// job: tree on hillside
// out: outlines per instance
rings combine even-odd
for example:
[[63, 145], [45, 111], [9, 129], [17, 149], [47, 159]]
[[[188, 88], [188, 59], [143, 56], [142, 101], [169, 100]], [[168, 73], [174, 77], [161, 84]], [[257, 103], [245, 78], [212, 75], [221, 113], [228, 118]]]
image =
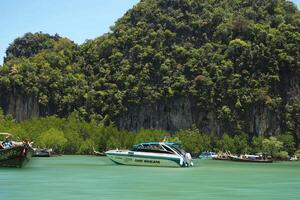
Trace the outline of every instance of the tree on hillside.
[[283, 143], [279, 141], [278, 141], [276, 137], [271, 137], [268, 139], [264, 139], [262, 143], [263, 147], [262, 146], [263, 153], [268, 154], [266, 155], [271, 155], [273, 157], [277, 157], [277, 156], [283, 148]]
[[64, 137], [64, 133], [54, 128], [50, 128], [50, 129], [42, 133], [38, 139], [37, 143], [40, 147], [45, 148], [51, 148], [57, 153], [61, 153], [63, 148], [63, 147], [67, 141], [68, 140]]

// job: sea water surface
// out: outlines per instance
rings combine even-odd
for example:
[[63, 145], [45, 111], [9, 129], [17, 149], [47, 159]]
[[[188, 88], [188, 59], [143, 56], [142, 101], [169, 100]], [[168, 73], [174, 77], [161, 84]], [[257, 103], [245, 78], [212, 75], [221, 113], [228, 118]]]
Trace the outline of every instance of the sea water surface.
[[28, 165], [21, 169], [4, 168], [0, 168], [0, 200], [107, 200], [167, 200], [171, 199], [190, 200], [239, 200], [243, 199], [248, 200], [291, 200], [300, 199], [300, 162], [278, 162], [270, 164], [240, 163], [225, 161], [203, 160], [194, 160], [195, 166], [190, 168], [137, 167], [133, 166], [123, 166], [114, 164], [107, 157], [79, 156], [59, 156], [61, 157], [41, 158], [33, 158]]

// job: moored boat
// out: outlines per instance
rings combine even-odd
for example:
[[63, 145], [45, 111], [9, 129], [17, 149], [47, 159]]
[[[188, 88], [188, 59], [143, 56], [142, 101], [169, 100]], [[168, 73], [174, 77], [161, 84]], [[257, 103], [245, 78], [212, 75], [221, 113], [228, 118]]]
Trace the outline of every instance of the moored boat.
[[132, 146], [134, 147], [130, 150], [111, 150], [104, 153], [114, 162], [118, 164], [127, 165], [153, 166], [170, 167], [184, 167], [193, 166], [192, 158], [190, 154], [181, 149], [179, 144], [170, 142], [150, 142], [146, 143], [143, 143]]
[[229, 157], [231, 161], [244, 162], [248, 162], [265, 163], [272, 163], [273, 161], [272, 159], [268, 158], [263, 158], [262, 156], [250, 155], [243, 155], [239, 156], [229, 156]]
[[199, 156], [199, 159], [212, 159], [218, 156], [217, 155], [215, 152], [204, 151], [206, 152], [202, 152]]
[[48, 157], [52, 156], [52, 154], [53, 150], [51, 149], [46, 149], [34, 148], [33, 151], [34, 149], [33, 157]]
[[[3, 167], [17, 167], [21, 168], [22, 167], [29, 161], [32, 156], [33, 152], [33, 150], [28, 142], [13, 142], [8, 140], [7, 138], [12, 136], [10, 135], [12, 134], [4, 133], [0, 133], [0, 135], [6, 135], [6, 139], [2, 142], [1, 141], [0, 158], [0, 166]], [[7, 146], [6, 143], [10, 145]]]
[[106, 154], [102, 152], [96, 151], [94, 147], [93, 148], [93, 152], [95, 156], [105, 156]]
[[295, 155], [288, 160], [292, 161], [298, 161], [298, 159], [296, 155]]

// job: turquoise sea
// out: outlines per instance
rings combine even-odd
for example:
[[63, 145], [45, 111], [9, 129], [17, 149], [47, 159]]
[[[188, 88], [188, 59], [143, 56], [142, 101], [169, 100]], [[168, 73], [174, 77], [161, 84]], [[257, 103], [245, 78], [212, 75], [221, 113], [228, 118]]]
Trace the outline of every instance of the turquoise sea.
[[105, 157], [81, 156], [59, 156], [61, 157], [41, 158], [33, 158], [28, 165], [21, 169], [4, 168], [0, 168], [0, 200], [107, 200], [167, 200], [171, 199], [190, 200], [239, 200], [243, 199], [252, 200], [293, 200], [300, 199], [300, 162], [278, 162], [270, 164], [239, 163], [224, 161], [202, 160], [195, 160], [195, 167], [187, 168], [166, 168], [146, 167], [124, 166], [116, 165]]

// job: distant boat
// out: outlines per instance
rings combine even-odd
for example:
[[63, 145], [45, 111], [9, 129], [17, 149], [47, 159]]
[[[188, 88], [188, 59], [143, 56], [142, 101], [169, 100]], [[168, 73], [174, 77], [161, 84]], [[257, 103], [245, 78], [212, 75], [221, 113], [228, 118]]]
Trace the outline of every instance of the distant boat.
[[[33, 153], [33, 149], [32, 148], [28, 142], [9, 142], [11, 143], [11, 147], [3, 147], [3, 144], [7, 141], [1, 141], [0, 158], [0, 166], [3, 167], [17, 167], [21, 168], [22, 167], [27, 163], [28, 163], [31, 158]], [[0, 135], [5, 135], [7, 139], [7, 137], [11, 137], [12, 135], [8, 133], [0, 133]]]
[[215, 152], [211, 152], [205, 151], [206, 152], [202, 152], [199, 156], [199, 159], [211, 159], [218, 156], [217, 155]]
[[229, 159], [232, 161], [244, 162], [248, 162], [265, 163], [272, 163], [273, 161], [272, 159], [268, 158], [264, 158], [260, 156], [253, 155], [249, 155], [235, 156], [231, 156], [233, 155], [229, 156]]
[[100, 152], [95, 150], [94, 146], [93, 149], [93, 151], [94, 155], [99, 156], [105, 156], [105, 153]]
[[46, 149], [34, 148], [33, 151], [34, 149], [33, 157], [48, 157], [52, 156], [52, 154], [53, 150], [51, 149]]
[[293, 161], [298, 161], [298, 159], [296, 155], [292, 157], [288, 160]]
[[219, 155], [215, 157], [212, 158], [215, 160], [233, 161], [240, 162], [249, 162], [266, 163], [271, 163], [274, 161], [270, 158], [265, 157], [261, 156], [253, 155], [249, 155], [247, 154], [239, 156], [233, 155], [229, 154], [231, 155], [224, 154], [226, 155]]
[[143, 143], [132, 146], [134, 147], [130, 150], [112, 150], [105, 152], [108, 157], [114, 162], [118, 164], [125, 165], [157, 166], [168, 167], [184, 167], [193, 166], [192, 158], [190, 154], [181, 149], [179, 144], [170, 142], [150, 142], [146, 143]]

